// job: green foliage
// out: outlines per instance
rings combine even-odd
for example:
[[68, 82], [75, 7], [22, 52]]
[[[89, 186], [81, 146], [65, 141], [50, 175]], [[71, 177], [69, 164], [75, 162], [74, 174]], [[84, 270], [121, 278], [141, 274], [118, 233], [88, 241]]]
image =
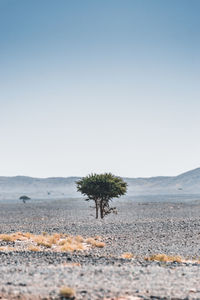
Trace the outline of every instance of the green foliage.
[[[83, 194], [89, 198], [86, 200], [94, 200], [96, 204], [96, 209], [97, 211], [100, 207], [101, 214], [102, 219], [103, 218], [105, 214], [106, 214], [114, 210], [109, 208], [109, 201], [114, 198], [118, 198], [126, 193], [127, 189], [127, 183], [123, 181], [123, 179], [114, 175], [110, 173], [105, 173], [103, 174], [92, 174], [85, 177], [77, 181], [77, 190]], [[98, 217], [98, 211], [96, 216]]]
[[22, 200], [30, 200], [30, 198], [28, 196], [24, 195], [22, 197], [21, 195], [19, 199]]
[[110, 173], [107, 173], [103, 174], [92, 174], [85, 177], [78, 181], [77, 182], [77, 190], [88, 197], [90, 200], [101, 199], [109, 200], [113, 198], [117, 198], [125, 194], [127, 190], [127, 183], [123, 181], [124, 180], [119, 177], [115, 176], [114, 175]]

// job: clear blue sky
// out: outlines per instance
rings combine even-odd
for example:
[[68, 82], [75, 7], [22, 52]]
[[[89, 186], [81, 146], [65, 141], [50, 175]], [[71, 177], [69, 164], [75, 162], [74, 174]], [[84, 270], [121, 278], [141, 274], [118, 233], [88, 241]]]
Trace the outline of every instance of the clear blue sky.
[[0, 175], [25, 175], [42, 177], [55, 176], [83, 176], [89, 173], [110, 171], [117, 175], [131, 177], [165, 175], [174, 175], [200, 166], [200, 20], [199, 16], [200, 6], [199, 0], [74, 0], [0, 0]]

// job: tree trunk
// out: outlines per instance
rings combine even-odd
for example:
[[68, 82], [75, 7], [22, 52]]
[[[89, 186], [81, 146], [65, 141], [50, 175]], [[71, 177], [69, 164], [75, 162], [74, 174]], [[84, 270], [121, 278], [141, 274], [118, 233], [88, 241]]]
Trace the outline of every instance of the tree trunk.
[[101, 219], [103, 219], [104, 215], [103, 202], [103, 200], [101, 200], [100, 205], [100, 209]]
[[98, 203], [96, 199], [95, 203], [96, 207], [96, 219], [98, 219]]

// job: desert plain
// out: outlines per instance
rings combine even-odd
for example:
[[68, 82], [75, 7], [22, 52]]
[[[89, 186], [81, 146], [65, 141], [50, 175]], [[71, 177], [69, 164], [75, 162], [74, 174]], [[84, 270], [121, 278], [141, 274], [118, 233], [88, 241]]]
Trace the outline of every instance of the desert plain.
[[[200, 196], [177, 197], [164, 196], [134, 197], [130, 199], [123, 198], [112, 201], [117, 208], [119, 214], [110, 214], [102, 220], [96, 220], [92, 202], [87, 202], [82, 199], [41, 200], [31, 200], [24, 204], [20, 200], [10, 201], [0, 200], [0, 299], [67, 299], [62, 292], [62, 288], [70, 288], [72, 292], [68, 295], [68, 299], [83, 299], [87, 300], [108, 299], [122, 300], [131, 299], [200, 299]], [[80, 249], [65, 249], [60, 246], [40, 244], [36, 242], [30, 242], [30, 235], [35, 236], [54, 237], [59, 236], [61, 242], [68, 237], [73, 241], [76, 236], [82, 243]], [[25, 246], [27, 238], [5, 239], [4, 235], [12, 236], [17, 234], [22, 237], [29, 234], [29, 247]], [[97, 246], [90, 241], [97, 241]]]

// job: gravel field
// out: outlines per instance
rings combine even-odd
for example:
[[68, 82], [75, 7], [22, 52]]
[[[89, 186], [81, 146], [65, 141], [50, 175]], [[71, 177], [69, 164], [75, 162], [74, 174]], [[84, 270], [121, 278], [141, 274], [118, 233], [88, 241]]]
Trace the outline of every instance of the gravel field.
[[[152, 201], [152, 195], [147, 203], [148, 196], [141, 201], [123, 199], [112, 202], [117, 206], [118, 215], [110, 215], [101, 220], [96, 220], [92, 204], [79, 199], [72, 199], [52, 201], [33, 200], [24, 204], [18, 201], [0, 201], [0, 233], [29, 232], [36, 234], [46, 233], [64, 233], [86, 237], [101, 236], [106, 245], [104, 248], [93, 248], [83, 252], [69, 253], [20, 251], [16, 252], [0, 251], [0, 299], [60, 299], [59, 292], [62, 286], [71, 286], [76, 292], [76, 299], [196, 299], [200, 299], [200, 266], [198, 262], [200, 255], [200, 201], [197, 196], [190, 201], [181, 201], [180, 197], [177, 201], [161, 197], [156, 196], [156, 201]], [[182, 256], [187, 262], [169, 262], [147, 261], [143, 258], [159, 253]], [[124, 259], [120, 256], [127, 251], [134, 255], [134, 259]], [[2, 246], [13, 242], [1, 242]]]

